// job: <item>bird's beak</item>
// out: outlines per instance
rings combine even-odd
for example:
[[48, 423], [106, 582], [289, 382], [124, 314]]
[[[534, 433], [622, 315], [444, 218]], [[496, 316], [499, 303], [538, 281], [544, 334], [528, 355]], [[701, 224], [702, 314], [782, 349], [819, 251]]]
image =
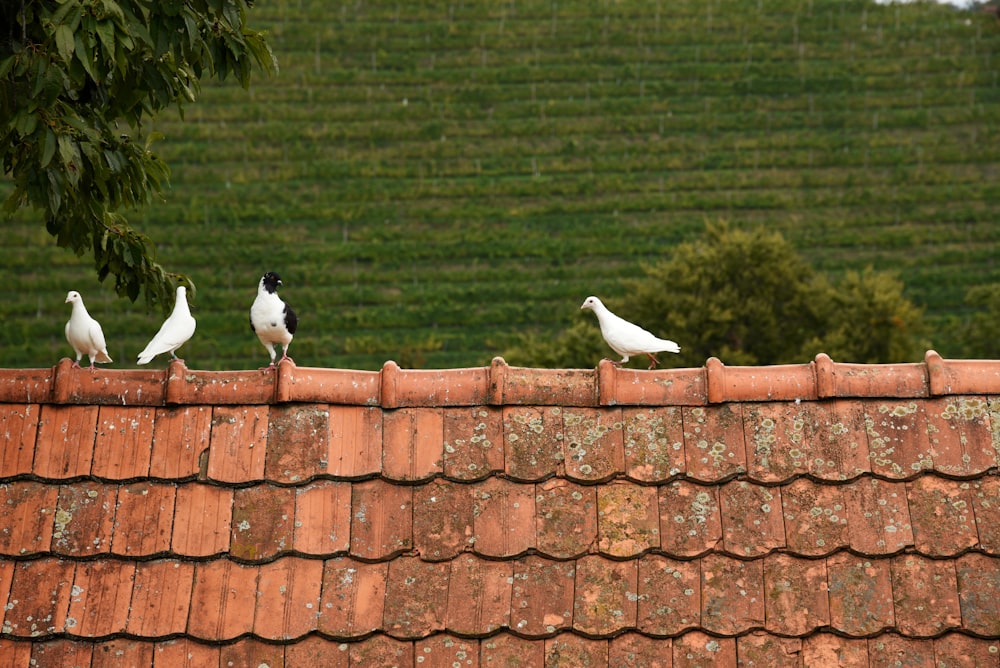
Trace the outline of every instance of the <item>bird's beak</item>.
[[70, 303], [71, 300], [68, 296], [63, 303]]
[[281, 281], [280, 278], [277, 282], [277, 285], [283, 285], [282, 279]]

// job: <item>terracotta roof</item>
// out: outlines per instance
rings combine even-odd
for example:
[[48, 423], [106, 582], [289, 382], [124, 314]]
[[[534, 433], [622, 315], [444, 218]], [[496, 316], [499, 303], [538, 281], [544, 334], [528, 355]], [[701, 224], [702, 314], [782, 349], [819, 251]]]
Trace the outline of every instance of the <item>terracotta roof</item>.
[[1000, 645], [1000, 361], [947, 361], [930, 351], [922, 364], [840, 365], [821, 354], [812, 364], [738, 368], [711, 359], [704, 368], [633, 372], [604, 363], [594, 370], [513, 369], [498, 358], [489, 368], [403, 371], [390, 361], [378, 372], [281, 366], [278, 371], [199, 372], [174, 362], [164, 371], [73, 370], [66, 359], [50, 370], [0, 370], [0, 503], [6, 512], [0, 527], [0, 666], [539, 666], [843, 665], [848, 666], [999, 666]]

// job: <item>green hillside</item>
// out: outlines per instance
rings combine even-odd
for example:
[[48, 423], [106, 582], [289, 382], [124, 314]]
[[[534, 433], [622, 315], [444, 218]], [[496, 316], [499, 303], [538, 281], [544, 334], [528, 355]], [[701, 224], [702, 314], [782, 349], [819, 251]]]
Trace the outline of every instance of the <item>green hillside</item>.
[[[198, 286], [192, 307], [200, 329], [181, 352], [193, 368], [219, 369], [260, 367], [267, 357], [246, 324], [260, 274], [276, 270], [284, 279], [283, 295], [300, 313], [300, 331], [289, 351], [300, 365], [377, 368], [390, 358], [406, 366], [445, 367], [488, 364], [520, 331], [559, 332], [573, 322], [586, 295], [620, 295], [620, 280], [700, 232], [706, 219], [778, 228], [816, 267], [834, 273], [867, 265], [898, 271], [912, 300], [926, 307], [933, 345], [947, 357], [951, 344], [933, 329], [947, 315], [960, 313], [968, 286], [1000, 281], [1000, 87], [1000, 27], [994, 15], [925, 3], [882, 6], [863, 0], [735, 0], [490, 2], [481, 0], [409, 3], [258, 0], [251, 22], [268, 30], [281, 70], [273, 79], [257, 79], [251, 90], [207, 83], [198, 102], [146, 129], [163, 133], [159, 154], [172, 166], [172, 186], [164, 201], [135, 215], [132, 222], [154, 240], [165, 268], [190, 274]], [[162, 320], [96, 282], [91, 262], [56, 248], [39, 223], [26, 215], [3, 229], [0, 366], [49, 366], [71, 352], [62, 335], [68, 289], [78, 289], [104, 326], [117, 367], [130, 365]]]

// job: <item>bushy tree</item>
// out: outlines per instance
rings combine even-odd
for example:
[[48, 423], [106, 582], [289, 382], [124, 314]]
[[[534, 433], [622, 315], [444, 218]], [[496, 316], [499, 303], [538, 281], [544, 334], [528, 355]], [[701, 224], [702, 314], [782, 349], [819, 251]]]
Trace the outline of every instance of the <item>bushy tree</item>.
[[99, 280], [113, 275], [117, 294], [136, 300], [142, 290], [148, 303], [167, 306], [172, 296], [171, 276], [156, 262], [150, 239], [132, 229], [123, 213], [151, 202], [164, 188], [170, 171], [151, 149], [151, 137], [143, 132], [143, 121], [167, 107], [195, 101], [203, 76], [235, 77], [245, 89], [255, 66], [273, 72], [277, 64], [262, 34], [247, 27], [245, 18], [253, 0], [15, 0], [0, 2], [0, 151], [4, 172], [12, 177], [14, 189], [3, 206], [8, 218], [23, 207], [39, 210], [57, 243], [81, 255], [92, 252]]
[[938, 350], [943, 354], [950, 356], [978, 359], [1000, 359], [1000, 282], [972, 287], [968, 290], [965, 297], [965, 304], [972, 311], [968, 316], [952, 319], [949, 328], [951, 334], [947, 339], [956, 342], [957, 348], [951, 351]]

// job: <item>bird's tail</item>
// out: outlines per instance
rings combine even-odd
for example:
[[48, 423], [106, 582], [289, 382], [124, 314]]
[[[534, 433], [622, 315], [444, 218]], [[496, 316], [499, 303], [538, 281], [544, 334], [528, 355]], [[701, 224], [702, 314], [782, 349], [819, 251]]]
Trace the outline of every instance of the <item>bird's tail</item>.
[[95, 358], [95, 363], [112, 363], [113, 361], [111, 357], [109, 356], [107, 352], [103, 351], [99, 351]]

